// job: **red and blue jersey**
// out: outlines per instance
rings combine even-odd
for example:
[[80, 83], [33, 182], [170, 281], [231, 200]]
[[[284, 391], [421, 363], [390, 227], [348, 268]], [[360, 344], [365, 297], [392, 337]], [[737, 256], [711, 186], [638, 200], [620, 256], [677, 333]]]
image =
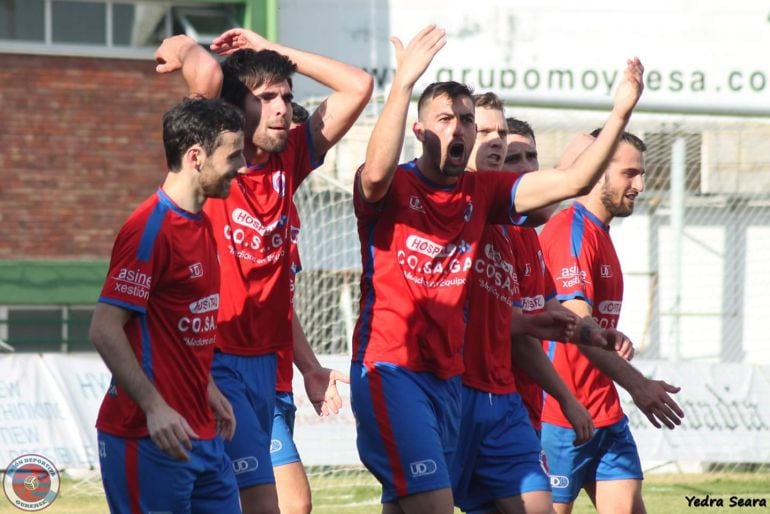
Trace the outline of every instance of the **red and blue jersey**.
[[377, 203], [366, 202], [361, 193], [361, 170], [357, 173], [354, 188], [354, 207], [357, 218], [363, 265], [361, 288], [360, 314], [354, 332], [353, 361], [368, 364], [387, 362], [415, 371], [428, 371], [443, 379], [461, 374], [464, 370], [462, 351], [466, 319], [466, 287], [473, 265], [476, 247], [486, 224], [509, 224], [515, 221], [514, 200], [519, 175], [503, 172], [464, 173], [453, 185], [443, 186], [427, 180], [413, 161], [397, 167], [388, 193]]
[[[220, 274], [215, 242], [210, 222], [204, 213], [192, 214], [178, 207], [161, 189], [156, 194], [146, 200], [132, 213], [119, 232], [113, 248], [109, 270], [99, 301], [128, 310], [134, 314], [123, 329], [140, 366], [165, 401], [185, 418], [193, 430], [203, 439], [213, 438], [216, 433], [214, 420], [208, 401], [207, 388], [216, 335]], [[99, 430], [121, 437], [134, 438], [148, 436], [146, 417], [137, 404], [118, 385], [112, 384], [100, 408], [96, 425]]]
[[[616, 327], [622, 306], [623, 288], [622, 270], [609, 233], [609, 226], [605, 225], [581, 204], [576, 202], [571, 206], [552, 217], [541, 232], [540, 237], [546, 263], [552, 274], [557, 292], [557, 297], [561, 302], [573, 299], [583, 300], [591, 306], [594, 320], [602, 328]], [[620, 421], [624, 416], [613, 381], [592, 365], [576, 345], [544, 342], [546, 350], [556, 369], [573, 394], [588, 410], [596, 427], [605, 427]], [[553, 398], [546, 394], [542, 416], [542, 421], [565, 427], [571, 426]]]
[[[276, 391], [292, 393], [293, 367], [293, 362], [294, 354], [293, 345], [286, 349], [277, 351], [277, 370]], [[290, 297], [290, 301], [293, 307], [295, 288], [295, 284], [296, 274], [302, 270], [301, 261], [297, 241], [300, 230], [300, 220], [296, 207], [292, 209], [290, 238], [292, 243], [290, 256], [291, 260]]]
[[290, 219], [293, 207], [293, 195], [303, 180], [319, 163], [313, 154], [308, 125], [301, 125], [290, 131], [286, 147], [282, 152], [271, 153], [268, 161], [262, 165], [250, 167], [247, 173], [238, 175], [233, 181], [228, 199], [209, 199], [204, 208], [213, 225], [221, 264], [222, 289], [218, 323], [217, 348], [226, 353], [247, 356], [262, 355], [289, 348], [292, 344], [290, 283], [292, 279], [290, 254], [292, 245]]
[[512, 368], [511, 353], [511, 338], [512, 306], [522, 307], [514, 254], [509, 233], [513, 227], [498, 225], [489, 225], [484, 229], [473, 264], [468, 290], [469, 311], [463, 352], [465, 369], [462, 378], [464, 385], [482, 391], [501, 395], [516, 392], [516, 384]]
[[[546, 302], [556, 296], [555, 287], [549, 271], [545, 264], [542, 251], [536, 230], [529, 227], [516, 226], [511, 228], [511, 238], [516, 258], [516, 271], [518, 275], [522, 299], [522, 311], [526, 314], [536, 314], [544, 311]], [[536, 429], [540, 429], [540, 419], [543, 401], [543, 389], [524, 372], [515, 372], [516, 387], [529, 414], [531, 422]]]

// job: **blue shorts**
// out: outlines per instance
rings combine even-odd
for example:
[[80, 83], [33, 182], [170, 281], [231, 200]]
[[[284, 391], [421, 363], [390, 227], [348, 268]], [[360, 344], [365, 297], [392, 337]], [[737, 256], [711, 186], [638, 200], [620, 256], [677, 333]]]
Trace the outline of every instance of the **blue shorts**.
[[102, 479], [110, 512], [131, 514], [137, 512], [210, 513], [215, 514], [240, 513], [239, 492], [229, 459], [224, 451], [222, 439], [192, 440], [193, 448], [187, 451], [190, 460], [183, 461], [172, 458], [158, 448], [149, 437], [134, 439], [122, 438], [99, 431], [98, 444]]
[[231, 441], [225, 441], [225, 449], [232, 463], [238, 485], [241, 489], [255, 485], [275, 483], [270, 455], [271, 437], [275, 404], [276, 366], [277, 359], [275, 353], [257, 356], [244, 356], [215, 352], [211, 372], [216, 384], [232, 405], [236, 420], [236, 431]]
[[550, 491], [549, 478], [541, 458], [541, 447], [519, 394], [515, 393], [503, 395], [494, 394], [463, 386], [462, 391], [462, 412], [458, 445], [451, 471], [455, 504], [465, 512], [497, 512], [493, 501], [535, 491]]
[[369, 367], [354, 361], [351, 366], [351, 406], [356, 419], [358, 452], [361, 460], [383, 486], [382, 502], [393, 502], [398, 498], [412, 494], [451, 487], [449, 467], [453, 458], [458, 436], [461, 395], [460, 376], [443, 381], [430, 373], [413, 371], [388, 363], [378, 363]]
[[625, 416], [621, 421], [609, 426], [596, 429], [594, 436], [589, 442], [579, 446], [572, 445], [576, 435], [574, 430], [546, 423], [542, 424], [541, 442], [546, 453], [551, 479], [553, 502], [569, 503], [574, 501], [585, 484], [599, 481], [622, 480], [643, 480], [643, 474], [636, 444], [628, 426], [628, 421]]
[[296, 409], [293, 398], [293, 394], [289, 392], [276, 392], [276, 401], [273, 420], [272, 435], [270, 450], [272, 465], [274, 467], [301, 461], [298, 451], [293, 439], [294, 426]]

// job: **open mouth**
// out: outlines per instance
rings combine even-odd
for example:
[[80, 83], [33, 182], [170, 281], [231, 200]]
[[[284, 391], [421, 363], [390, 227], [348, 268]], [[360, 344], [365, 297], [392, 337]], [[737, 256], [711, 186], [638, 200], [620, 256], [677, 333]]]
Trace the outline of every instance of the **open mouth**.
[[492, 153], [494, 154], [489, 154], [487, 157], [487, 161], [491, 164], [495, 165], [499, 165], [502, 159], [502, 157], [500, 154], [496, 154]]
[[463, 142], [455, 142], [450, 144], [448, 151], [449, 156], [454, 160], [459, 160], [463, 158], [465, 148]]

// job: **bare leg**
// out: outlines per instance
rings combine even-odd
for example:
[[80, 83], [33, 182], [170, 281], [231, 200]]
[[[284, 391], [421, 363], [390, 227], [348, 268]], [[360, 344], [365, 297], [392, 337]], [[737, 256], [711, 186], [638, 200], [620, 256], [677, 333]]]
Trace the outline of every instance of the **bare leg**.
[[596, 481], [595, 505], [599, 514], [646, 514], [646, 510], [642, 499], [641, 490], [642, 480], [607, 480], [607, 481]]
[[280, 514], [278, 503], [278, 499], [275, 484], [260, 484], [240, 489], [240, 496], [243, 514]]
[[[399, 498], [398, 503], [401, 510], [404, 514], [421, 514], [425, 513], [438, 514], [453, 514], [454, 510], [453, 497], [450, 487], [411, 495], [405, 497]], [[396, 511], [387, 511], [389, 513], [395, 514]], [[384, 507], [382, 513], [386, 512]]]
[[495, 503], [499, 512], [505, 514], [554, 514], [551, 493], [548, 491], [534, 491], [515, 496], [496, 500]]
[[310, 485], [303, 465], [300, 461], [274, 467], [278, 500], [281, 514], [309, 514], [312, 509]]

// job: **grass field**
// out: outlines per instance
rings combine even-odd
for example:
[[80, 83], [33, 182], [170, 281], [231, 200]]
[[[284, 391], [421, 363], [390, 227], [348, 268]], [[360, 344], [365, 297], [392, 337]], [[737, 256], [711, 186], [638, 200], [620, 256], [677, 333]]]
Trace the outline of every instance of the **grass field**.
[[[711, 473], [705, 474], [649, 475], [644, 484], [645, 503], [650, 514], [671, 514], [703, 512], [711, 514], [743, 512], [770, 512], [770, 474], [763, 473], [730, 474], [726, 473]], [[367, 514], [380, 512], [379, 499], [379, 487], [367, 473], [349, 473], [342, 476], [318, 474], [310, 475], [314, 496], [314, 512], [321, 514]], [[62, 484], [60, 495], [52, 505], [43, 511], [47, 514], [100, 514], [109, 512], [98, 481], [79, 481], [65, 479]], [[688, 506], [686, 496], [703, 498], [707, 495], [716, 503], [721, 499], [724, 507], [712, 506], [704, 507]], [[764, 499], [768, 507], [754, 507], [730, 506], [730, 497], [746, 499]], [[590, 503], [584, 495], [579, 498], [573, 513], [586, 514], [594, 512]], [[0, 496], [0, 513], [21, 512]]]

